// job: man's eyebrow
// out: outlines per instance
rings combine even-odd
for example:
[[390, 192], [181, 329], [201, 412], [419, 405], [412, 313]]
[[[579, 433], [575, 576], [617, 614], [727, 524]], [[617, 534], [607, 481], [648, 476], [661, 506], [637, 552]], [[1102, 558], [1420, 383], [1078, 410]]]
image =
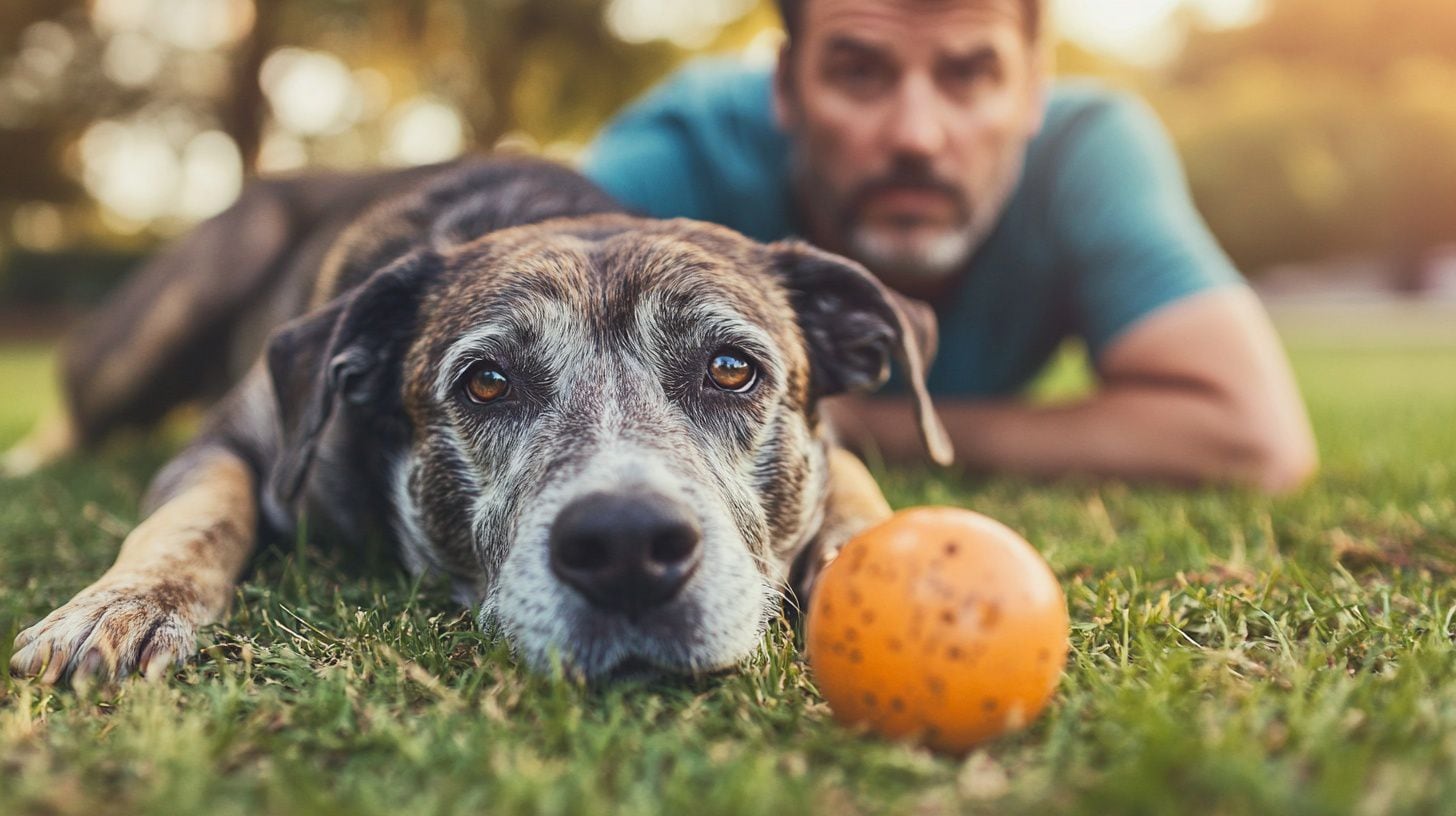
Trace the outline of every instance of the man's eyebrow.
[[1000, 62], [1002, 53], [992, 44], [981, 44], [963, 51], [950, 53], [941, 56], [938, 61], [944, 64], [963, 65], [979, 65]]
[[882, 47], [866, 41], [858, 39], [848, 35], [834, 35], [829, 40], [826, 46], [826, 53], [833, 54], [837, 52], [849, 55], [881, 57], [885, 56], [887, 50]]

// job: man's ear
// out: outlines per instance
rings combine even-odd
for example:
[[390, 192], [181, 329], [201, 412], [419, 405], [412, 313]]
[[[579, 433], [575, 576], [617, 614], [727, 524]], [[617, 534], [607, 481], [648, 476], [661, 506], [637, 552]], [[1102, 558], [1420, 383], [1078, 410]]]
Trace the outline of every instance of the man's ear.
[[892, 358], [899, 366], [914, 395], [920, 432], [929, 456], [940, 465], [949, 465], [955, 456], [950, 439], [933, 406], [925, 384], [925, 373], [935, 352], [937, 333], [934, 313], [927, 305], [892, 292], [861, 265], [796, 240], [769, 245], [774, 270], [790, 294], [811, 359], [811, 388], [815, 399], [845, 392], [867, 393], [878, 389], [888, 379]]
[[422, 252], [406, 256], [372, 275], [363, 285], [341, 296], [326, 305], [279, 328], [268, 341], [267, 364], [277, 402], [281, 439], [280, 454], [270, 477], [275, 496], [290, 503], [301, 489], [327, 423], [340, 399], [352, 405], [394, 405], [398, 400], [403, 355], [415, 333], [419, 305], [427, 283], [439, 275], [440, 261], [434, 253]]

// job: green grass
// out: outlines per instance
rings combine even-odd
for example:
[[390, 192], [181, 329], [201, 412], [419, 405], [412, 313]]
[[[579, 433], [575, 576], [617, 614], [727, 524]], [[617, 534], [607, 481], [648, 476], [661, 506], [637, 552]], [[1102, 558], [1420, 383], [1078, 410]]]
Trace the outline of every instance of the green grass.
[[[239, 592], [231, 619], [208, 632], [202, 657], [169, 683], [85, 694], [0, 679], [0, 813], [695, 813], [1185, 812], [1220, 813], [1433, 812], [1456, 803], [1456, 586], [1456, 348], [1324, 350], [1294, 340], [1294, 360], [1320, 436], [1324, 465], [1320, 481], [1298, 496], [1279, 500], [1221, 491], [1182, 492], [1108, 484], [1035, 485], [1011, 480], [944, 481], [898, 472], [882, 479], [894, 504], [954, 503], [982, 510], [1025, 532], [1063, 579], [1074, 623], [1072, 651], [1055, 704], [1032, 728], [960, 762], [842, 730], [830, 718], [784, 624], [737, 673], [702, 680], [590, 689], [525, 673], [432, 587], [418, 588], [390, 568], [364, 569], [317, 549], [265, 553]], [[105, 569], [135, 514], [136, 499], [170, 443], [131, 441], [103, 456], [0, 487], [0, 659], [7, 659], [11, 637]], [[15, 439], [48, 394], [43, 351], [0, 352], [0, 445]]]

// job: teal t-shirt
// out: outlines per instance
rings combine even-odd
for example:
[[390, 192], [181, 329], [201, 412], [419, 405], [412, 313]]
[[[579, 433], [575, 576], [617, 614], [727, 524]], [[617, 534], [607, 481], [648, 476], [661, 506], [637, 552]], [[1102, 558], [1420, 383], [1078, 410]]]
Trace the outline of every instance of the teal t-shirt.
[[[1242, 281], [1194, 208], [1177, 155], [1156, 117], [1137, 99], [1087, 82], [1063, 82], [1053, 88], [1044, 128], [1029, 146], [1022, 178], [998, 225], [972, 258], [953, 292], [934, 305], [940, 322], [940, 348], [927, 380], [932, 393], [962, 396], [1007, 396], [1028, 384], [1066, 337], [1082, 337], [1094, 360], [1127, 328], [1157, 309], [1196, 292]], [[627, 205], [655, 217], [687, 217], [724, 224], [762, 242], [782, 239], [795, 234], [789, 176], [790, 144], [771, 114], [771, 71], [721, 60], [691, 64], [629, 107], [604, 128], [588, 151], [584, 172]]]

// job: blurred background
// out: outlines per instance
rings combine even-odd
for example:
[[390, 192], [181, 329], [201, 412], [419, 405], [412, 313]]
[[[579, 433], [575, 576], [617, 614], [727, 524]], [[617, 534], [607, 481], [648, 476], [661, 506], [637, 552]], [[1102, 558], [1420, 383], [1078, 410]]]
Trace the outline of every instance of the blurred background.
[[[52, 333], [161, 241], [229, 205], [248, 176], [314, 167], [355, 168], [434, 162], [466, 151], [504, 147], [572, 161], [605, 118], [685, 60], [711, 53], [771, 62], [781, 38], [771, 0], [6, 0], [0, 7], [0, 338]], [[1456, 301], [1456, 1], [1437, 0], [1054, 0], [1060, 74], [1096, 76], [1143, 94], [1160, 113], [1179, 144], [1198, 203], [1227, 250], [1269, 297]]]

